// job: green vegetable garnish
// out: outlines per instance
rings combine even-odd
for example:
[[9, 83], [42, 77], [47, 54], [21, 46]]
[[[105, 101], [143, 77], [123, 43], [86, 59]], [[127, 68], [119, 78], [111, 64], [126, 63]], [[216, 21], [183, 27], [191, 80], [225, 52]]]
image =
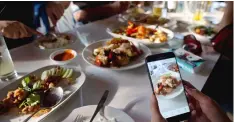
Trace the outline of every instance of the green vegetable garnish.
[[33, 84], [33, 86], [32, 90], [40, 89], [41, 87], [41, 83], [42, 82], [38, 81], [37, 82]]
[[24, 105], [24, 107], [28, 106], [32, 106], [36, 105], [40, 103], [40, 95], [33, 93], [31, 94], [20, 104], [19, 108], [22, 108]]

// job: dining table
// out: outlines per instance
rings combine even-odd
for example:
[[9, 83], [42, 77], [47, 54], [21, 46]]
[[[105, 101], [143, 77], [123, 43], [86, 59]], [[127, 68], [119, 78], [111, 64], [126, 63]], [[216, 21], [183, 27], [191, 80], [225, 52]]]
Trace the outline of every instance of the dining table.
[[[65, 119], [73, 110], [82, 106], [91, 105], [96, 105], [100, 99], [105, 90], [109, 90], [110, 92], [106, 102], [106, 106], [110, 106], [124, 111], [136, 122], [149, 122], [151, 118], [150, 105], [150, 98], [152, 94], [152, 91], [146, 67], [145, 65], [133, 69], [122, 71], [118, 71], [103, 69], [90, 65], [83, 60], [82, 55], [82, 51], [87, 45], [99, 40], [111, 38], [111, 36], [106, 32], [106, 28], [115, 25], [119, 23], [119, 16], [117, 15], [105, 19], [86, 24], [69, 31], [71, 33], [76, 35], [77, 39], [74, 43], [64, 48], [74, 49], [78, 54], [74, 61], [69, 64], [70, 65], [80, 66], [86, 75], [86, 80], [85, 82], [78, 92], [65, 103], [54, 111], [48, 116], [40, 121], [47, 122], [65, 122]], [[9, 50], [14, 64], [14, 65], [19, 77], [27, 74], [39, 68], [49, 65], [56, 64], [48, 58], [54, 50], [43, 50], [36, 47], [34, 42], [29, 44]], [[221, 55], [213, 50], [212, 46], [206, 44], [202, 46], [203, 51], [201, 57], [205, 60], [205, 64], [202, 70], [197, 73], [190, 73], [182, 69], [180, 69], [182, 79], [189, 82], [199, 90], [201, 90], [205, 84], [220, 56]], [[151, 48], [152, 54], [162, 53], [167, 51], [174, 46], [177, 47], [183, 43], [183, 36], [189, 34], [187, 27], [189, 23], [187, 24], [178, 20], [176, 27], [171, 28], [176, 37], [169, 41], [173, 44], [162, 47]], [[2, 88], [15, 80], [10, 81], [0, 81], [0, 88]], [[175, 17], [182, 19], [183, 21], [183, 15]], [[78, 33], [84, 38], [79, 38]]]

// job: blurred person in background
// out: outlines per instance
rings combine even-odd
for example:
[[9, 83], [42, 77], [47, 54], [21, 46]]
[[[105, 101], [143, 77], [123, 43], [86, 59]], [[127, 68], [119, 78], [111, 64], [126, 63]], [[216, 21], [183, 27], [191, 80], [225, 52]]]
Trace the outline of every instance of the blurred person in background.
[[53, 24], [54, 25], [56, 25], [56, 23], [60, 18], [63, 14], [65, 8], [67, 7], [68, 3], [64, 1], [64, 4], [53, 2], [0, 2], [0, 32], [4, 37], [7, 45], [9, 49], [10, 49], [29, 43], [33, 40], [33, 36], [42, 36], [41, 32], [36, 31], [36, 28], [41, 26], [40, 23], [40, 19], [41, 17], [44, 23], [47, 27], [48, 32], [50, 28], [50, 24], [48, 18], [49, 17]]
[[209, 77], [205, 85], [202, 90], [202, 92], [210, 97], [216, 101], [222, 108], [224, 110], [230, 115], [233, 114], [233, 1], [226, 1], [227, 6], [225, 8], [223, 17], [221, 21], [216, 27], [216, 29], [218, 32], [211, 40], [213, 48], [222, 55], [220, 57]]
[[73, 1], [74, 5], [72, 6], [73, 14], [74, 18], [78, 25], [86, 24], [86, 23], [101, 19], [102, 19], [118, 14], [123, 12], [127, 10], [129, 6], [129, 2], [125, 1], [88, 1], [76, 1], [78, 2]]

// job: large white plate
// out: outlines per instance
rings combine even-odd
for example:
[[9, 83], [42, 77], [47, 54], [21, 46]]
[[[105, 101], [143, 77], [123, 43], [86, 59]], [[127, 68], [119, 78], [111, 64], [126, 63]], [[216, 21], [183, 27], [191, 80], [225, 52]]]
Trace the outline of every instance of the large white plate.
[[[58, 108], [62, 105], [74, 95], [79, 89], [83, 84], [85, 81], [86, 77], [83, 71], [81, 71], [80, 67], [68, 66], [62, 66], [60, 67], [71, 68], [74, 70], [72, 77], [75, 81], [75, 83], [66, 87], [62, 87], [64, 91], [65, 94], [63, 99], [61, 103], [60, 103], [56, 106], [49, 112], [39, 117], [34, 117], [29, 120], [29, 121], [33, 122], [42, 120], [44, 118], [53, 112], [55, 112], [57, 108]], [[44, 67], [32, 72], [13, 82], [2, 89], [0, 91], [0, 97], [1, 101], [4, 97], [6, 97], [8, 91], [13, 90], [15, 90], [21, 83], [22, 79], [30, 75], [30, 74], [34, 74], [37, 76], [41, 76], [41, 73], [44, 71], [52, 68], [57, 66], [59, 65], [52, 65]], [[0, 115], [0, 121], [3, 122], [18, 122], [22, 121], [28, 117], [30, 115], [20, 115], [17, 113], [13, 112], [11, 113], [7, 113], [3, 115]]]
[[210, 36], [206, 35], [203, 35], [205, 36], [195, 33], [194, 28], [198, 25], [192, 25], [194, 26], [189, 26], [188, 28], [189, 32], [193, 34], [196, 38], [196, 39], [202, 43], [206, 43], [204, 44], [210, 43], [210, 41], [214, 36], [214, 34]]
[[[85, 120], [83, 121], [86, 121], [85, 117], [86, 119], [87, 117], [87, 122], [88, 122], [89, 118], [90, 119], [94, 112], [97, 106], [95, 105], [88, 105], [90, 106], [86, 106], [79, 108], [77, 108], [72, 111], [67, 118], [62, 121], [63, 122], [73, 122], [75, 119], [77, 115], [81, 115], [83, 116]], [[134, 120], [124, 112], [118, 109], [108, 106], [106, 106], [104, 110], [104, 115], [107, 119], [111, 119], [115, 118], [117, 121], [118, 122], [134, 122]], [[97, 121], [100, 117], [100, 116], [99, 112], [94, 119], [94, 121], [93, 122]]]
[[[170, 71], [167, 72], [160, 75], [160, 76], [164, 75], [169, 74], [174, 77], [178, 80], [179, 80], [181, 81], [180, 85], [175, 88], [177, 89], [172, 89], [174, 90], [170, 93], [164, 96], [162, 95], [157, 95], [157, 98], [162, 99], [171, 99], [176, 97], [181, 94], [184, 90], [180, 76], [180, 74], [176, 72]], [[154, 89], [157, 84], [157, 80], [158, 81], [160, 77], [153, 76], [152, 79], [154, 83], [153, 86], [154, 84]], [[156, 74], [157, 76], [159, 75], [157, 74]]]
[[[108, 28], [106, 29], [107, 33], [114, 37], [119, 38], [127, 39], [127, 40], [139, 43], [141, 43], [149, 47], [159, 47], [164, 45], [168, 43], [166, 42], [160, 43], [156, 43], [152, 42], [148, 39], [138, 39], [122, 35], [114, 33], [112, 31], [119, 27], [115, 27], [111, 28]], [[166, 33], [167, 33], [168, 39], [168, 41], [174, 37], [174, 33], [171, 30], [158, 26], [157, 29], [162, 31]], [[148, 25], [144, 27], [155, 29], [156, 27], [156, 25]]]
[[144, 52], [143, 53], [143, 54], [135, 60], [133, 61], [129, 64], [125, 66], [123, 66], [119, 68], [113, 68], [101, 67], [97, 66], [93, 63], [95, 58], [93, 55], [93, 50], [99, 47], [106, 45], [106, 42], [112, 39], [103, 39], [105, 40], [98, 41], [93, 43], [89, 45], [85, 48], [84, 49], [82, 53], [82, 56], [85, 61], [89, 64], [99, 68], [105, 69], [118, 70], [127, 70], [139, 67], [143, 65], [144, 65], [145, 61], [145, 59], [148, 55], [152, 54], [151, 53], [150, 49], [142, 44], [136, 43], [133, 44]]
[[34, 43], [35, 46], [43, 50], [48, 50], [61, 49], [66, 47], [72, 44], [78, 39], [75, 33], [76, 32], [70, 31], [69, 32], [59, 33], [62, 34], [70, 35], [68, 36], [72, 39], [70, 39], [68, 44], [61, 47], [55, 48], [47, 48], [40, 46], [39, 41], [43, 39], [45, 37], [40, 37], [35, 40]]

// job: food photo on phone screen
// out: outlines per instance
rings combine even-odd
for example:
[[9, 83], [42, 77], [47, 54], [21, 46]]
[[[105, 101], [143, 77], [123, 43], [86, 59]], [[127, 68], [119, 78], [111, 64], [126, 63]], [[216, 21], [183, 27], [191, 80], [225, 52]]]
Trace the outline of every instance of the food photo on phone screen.
[[158, 100], [159, 107], [161, 113], [164, 118], [168, 118], [190, 112], [187, 100], [185, 95], [181, 77], [180, 75], [178, 66], [176, 62], [176, 60], [173, 56], [173, 58], [170, 58], [152, 61], [147, 63], [148, 68], [150, 75], [151, 80], [153, 87], [154, 92]]

